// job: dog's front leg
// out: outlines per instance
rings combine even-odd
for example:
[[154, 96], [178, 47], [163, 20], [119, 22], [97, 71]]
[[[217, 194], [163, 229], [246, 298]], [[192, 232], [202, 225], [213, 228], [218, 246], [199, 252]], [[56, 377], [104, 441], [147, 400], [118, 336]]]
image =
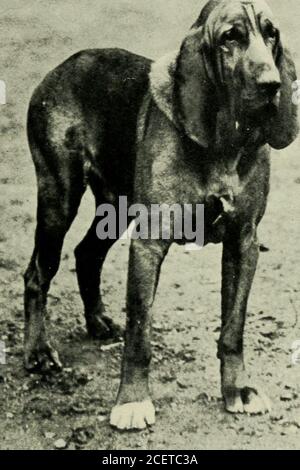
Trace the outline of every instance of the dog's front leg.
[[160, 268], [169, 248], [169, 243], [161, 240], [133, 240], [131, 243], [129, 263], [127, 304], [127, 319], [121, 381], [117, 402], [111, 413], [110, 423], [120, 429], [143, 429], [148, 424], [154, 424], [155, 418], [155, 411], [150, 397], [148, 385], [148, 377], [151, 354], [150, 334], [151, 330], [151, 311], [159, 278]]
[[242, 230], [240, 236], [236, 233], [224, 242], [222, 266], [222, 324], [218, 355], [221, 362], [221, 371], [222, 393], [227, 411], [234, 413], [243, 413], [256, 414], [268, 412], [270, 406], [269, 401], [265, 395], [257, 390], [249, 380], [245, 372], [243, 357], [243, 336], [248, 297], [256, 269], [258, 258], [258, 245], [256, 241], [256, 229]]

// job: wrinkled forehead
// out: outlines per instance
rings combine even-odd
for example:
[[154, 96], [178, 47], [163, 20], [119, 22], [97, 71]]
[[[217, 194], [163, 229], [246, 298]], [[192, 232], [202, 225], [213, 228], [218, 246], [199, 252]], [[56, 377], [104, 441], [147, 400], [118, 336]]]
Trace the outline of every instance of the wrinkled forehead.
[[264, 0], [243, 1], [241, 0], [223, 0], [215, 7], [207, 19], [207, 26], [216, 30], [222, 28], [226, 25], [233, 25], [239, 23], [246, 24], [250, 29], [255, 29], [258, 21], [262, 21], [267, 19], [274, 22], [274, 16], [270, 8]]

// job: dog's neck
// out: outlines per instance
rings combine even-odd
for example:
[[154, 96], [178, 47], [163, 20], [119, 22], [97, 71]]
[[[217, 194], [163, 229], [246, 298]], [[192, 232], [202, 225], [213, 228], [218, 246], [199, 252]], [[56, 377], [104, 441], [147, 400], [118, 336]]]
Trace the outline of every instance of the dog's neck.
[[253, 121], [244, 118], [238, 120], [230, 110], [226, 106], [217, 113], [216, 120], [216, 129], [214, 143], [209, 151], [211, 160], [222, 160], [230, 172], [237, 170], [243, 156], [247, 156], [250, 160], [256, 153], [259, 148], [266, 143], [262, 127], [258, 125]]
[[[214, 135], [210, 147], [204, 151], [213, 162], [222, 159], [228, 166], [230, 171], [235, 167], [237, 168], [243, 153], [245, 153], [249, 155], [257, 150], [260, 146], [264, 144], [263, 133], [259, 128], [243, 118], [239, 118], [235, 117], [236, 113], [233, 104], [225, 98], [226, 94], [222, 94], [218, 97], [222, 102], [213, 122], [215, 122], [215, 129], [211, 131]], [[150, 91], [155, 103], [158, 107], [181, 133], [183, 129], [176, 117], [176, 111], [174, 105], [174, 88], [173, 76], [177, 61], [178, 51], [173, 51], [152, 64], [150, 76]]]
[[152, 64], [150, 75], [150, 92], [157, 106], [168, 118], [175, 126], [175, 127], [179, 129], [179, 124], [177, 121], [174, 106], [174, 86], [172, 77], [175, 71], [178, 52], [177, 50], [169, 53], [162, 57]]

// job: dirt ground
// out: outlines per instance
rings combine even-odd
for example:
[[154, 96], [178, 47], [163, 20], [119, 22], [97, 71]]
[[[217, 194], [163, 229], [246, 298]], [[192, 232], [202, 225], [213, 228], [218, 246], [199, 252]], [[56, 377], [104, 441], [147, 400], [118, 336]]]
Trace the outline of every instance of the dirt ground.
[[[173, 247], [164, 265], [155, 306], [153, 347], [154, 351], [151, 379], [154, 400], [157, 407], [157, 423], [153, 428], [140, 433], [119, 433], [109, 427], [108, 414], [117, 392], [122, 344], [107, 348], [98, 342], [88, 340], [84, 328], [82, 308], [75, 277], [73, 249], [83, 236], [92, 219], [93, 203], [90, 194], [85, 197], [78, 217], [66, 239], [60, 270], [53, 283], [49, 299], [50, 331], [67, 369], [54, 378], [25, 374], [22, 365], [23, 306], [23, 274], [32, 251], [35, 219], [36, 189], [34, 172], [26, 142], [25, 128], [26, 110], [33, 89], [50, 69], [78, 50], [91, 47], [119, 46], [154, 58], [177, 47], [181, 38], [193, 22], [204, 2], [195, 0], [0, 0], [0, 78], [7, 83], [7, 104], [0, 108], [0, 263], [0, 339], [6, 343], [7, 365], [2, 367], [0, 382], [0, 449], [53, 449], [60, 438], [69, 449], [298, 449], [300, 433], [300, 365], [292, 366], [292, 345], [300, 336], [299, 326], [300, 290], [300, 247], [299, 243], [300, 175], [299, 142], [281, 152], [273, 152], [272, 190], [267, 213], [260, 229], [260, 239], [270, 250], [262, 253], [249, 304], [246, 331], [246, 360], [254, 381], [259, 383], [272, 400], [274, 409], [268, 417], [230, 416], [224, 412], [220, 395], [219, 364], [215, 354], [220, 322], [220, 247], [210, 246], [199, 252], [185, 252], [183, 248]], [[125, 293], [128, 250], [128, 243], [123, 241], [115, 245], [106, 262], [103, 275], [104, 300], [112, 317], [122, 326], [125, 319]], [[270, 0], [293, 51], [299, 69], [300, 5], [298, 0]]]

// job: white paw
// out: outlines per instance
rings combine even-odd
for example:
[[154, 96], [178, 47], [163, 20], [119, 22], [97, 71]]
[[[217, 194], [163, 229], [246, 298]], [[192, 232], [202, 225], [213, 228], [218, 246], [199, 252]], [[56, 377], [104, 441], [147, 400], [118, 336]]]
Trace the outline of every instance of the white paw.
[[271, 412], [271, 403], [269, 399], [263, 392], [253, 388], [246, 387], [240, 391], [242, 393], [237, 393], [235, 397], [225, 395], [225, 407], [228, 412], [233, 413], [245, 413], [249, 415], [265, 414]]
[[237, 413], [244, 413], [244, 406], [240, 396], [238, 396], [233, 399], [227, 400], [226, 399], [226, 404], [225, 406], [227, 411], [230, 413], [236, 414]]
[[261, 391], [259, 391], [257, 395], [252, 394], [251, 398], [250, 403], [245, 404], [244, 407], [246, 413], [252, 415], [270, 413], [272, 408], [270, 399]]
[[121, 430], [145, 429], [149, 425], [153, 425], [155, 422], [155, 409], [150, 399], [142, 402], [135, 402], [118, 405], [114, 406], [111, 412], [110, 419], [110, 424], [115, 427]]

